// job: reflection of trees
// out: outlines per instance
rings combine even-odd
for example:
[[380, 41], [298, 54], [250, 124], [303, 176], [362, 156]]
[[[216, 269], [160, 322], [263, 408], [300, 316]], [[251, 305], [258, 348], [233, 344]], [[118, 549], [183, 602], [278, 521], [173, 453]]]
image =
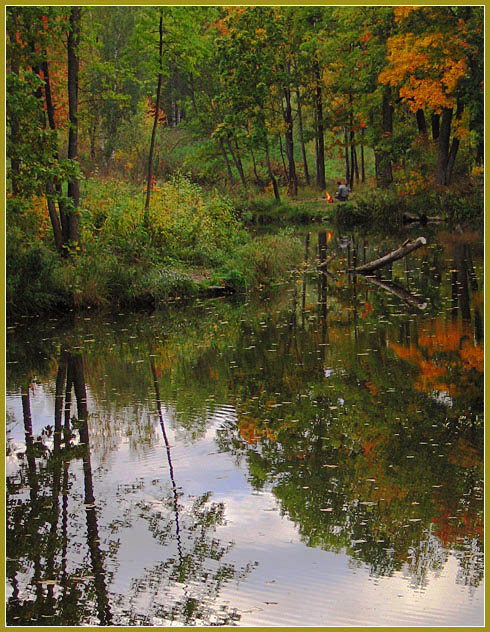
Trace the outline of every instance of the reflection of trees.
[[[474, 586], [481, 580], [482, 518], [482, 357], [481, 282], [476, 273], [469, 244], [451, 246], [451, 272], [444, 271], [443, 248], [430, 248], [390, 269], [392, 280], [428, 302], [428, 318], [409, 313], [398, 297], [339, 273], [350, 261], [371, 259], [377, 254], [354, 235], [345, 251], [320, 238], [319, 258], [329, 259], [335, 247], [337, 255], [328, 266], [335, 275], [304, 273], [302, 287], [283, 293], [282, 302], [235, 306], [222, 302], [207, 302], [192, 311], [166, 312], [148, 317], [130, 316], [105, 328], [102, 321], [80, 322], [68, 337], [72, 346], [84, 346], [84, 377], [100, 409], [101, 423], [91, 427], [90, 442], [78, 447], [68, 437], [84, 433], [84, 389], [74, 390], [82, 406], [72, 428], [69, 415], [74, 366], [68, 355], [59, 361], [54, 428], [40, 439], [32, 436], [28, 389], [23, 387], [27, 452], [19, 476], [9, 479], [9, 547], [8, 577], [12, 590], [8, 617], [21, 616], [21, 621], [56, 621], [52, 611], [63, 609], [65, 621], [89, 621], [92, 612], [106, 617], [106, 590], [92, 579], [77, 584], [70, 579], [68, 535], [68, 493], [73, 482], [73, 458], [83, 463], [89, 540], [95, 545], [99, 536], [93, 490], [90, 457], [101, 446], [109, 452], [120, 438], [129, 435], [131, 449], [150, 449], [166, 427], [150, 416], [148, 401], [158, 386], [157, 401], [177, 412], [171, 422], [173, 431], [197, 439], [207, 427], [211, 413], [224, 402], [237, 410], [238, 422], [230, 419], [219, 430], [219, 445], [247, 465], [254, 487], [270, 486], [308, 545], [344, 551], [379, 576], [404, 568], [417, 586], [422, 584], [445, 563], [449, 548], [460, 562], [459, 582]], [[247, 569], [232, 569], [225, 561], [229, 549], [214, 538], [224, 518], [222, 510], [207, 497], [193, 503], [181, 496], [171, 463], [170, 487], [161, 488], [161, 508], [141, 505], [139, 510], [166, 555], [133, 584], [130, 610], [133, 623], [160, 617], [167, 622], [217, 622], [217, 615], [209, 606], [226, 580], [242, 576]], [[78, 575], [102, 577], [105, 556], [94, 547]], [[48, 341], [37, 347], [33, 373], [41, 373], [40, 357], [53, 355]], [[152, 340], [152, 383], [148, 378], [147, 338]], [[119, 623], [125, 598], [119, 597], [114, 602]], [[16, 385], [24, 379], [19, 365], [12, 364]], [[49, 536], [57, 555], [45, 556]], [[28, 600], [21, 578], [31, 577]], [[200, 579], [202, 594], [190, 579], [192, 572]], [[219, 621], [233, 621], [233, 612], [227, 611]], [[38, 524], [48, 525], [39, 538]], [[175, 538], [179, 522], [180, 552]], [[45, 361], [44, 374], [54, 364]], [[59, 584], [39, 583], [55, 579]], [[88, 595], [82, 600], [81, 585]], [[21, 359], [29, 364], [28, 352]]]
[[[12, 587], [12, 594], [7, 603], [7, 619], [11, 624], [38, 625], [80, 624], [89, 613], [91, 600], [96, 600], [95, 611], [101, 624], [111, 623], [103, 562], [103, 555], [100, 548], [92, 478], [84, 372], [81, 356], [63, 351], [61, 355], [56, 378], [54, 427], [47, 427], [39, 438], [33, 437], [29, 395], [30, 383], [22, 392], [26, 455], [26, 464], [21, 464], [19, 474], [7, 480], [7, 577]], [[79, 577], [67, 570], [69, 468], [71, 460], [82, 458], [84, 474], [84, 496], [86, 511], [87, 543], [91, 561], [90, 568], [79, 569]], [[71, 396], [74, 388], [77, 405], [77, 417], [74, 421], [80, 438], [78, 445], [73, 445], [74, 434], [70, 426]], [[79, 586], [79, 580], [84, 583], [83, 591]], [[25, 494], [26, 487], [29, 491], [29, 498]]]
[[[331, 550], [347, 550], [352, 557], [368, 564], [373, 574], [388, 574], [406, 567], [416, 585], [420, 585], [446, 561], [449, 547], [472, 558], [475, 572], [465, 574], [469, 582], [480, 582], [482, 535], [482, 358], [475, 319], [475, 334], [469, 336], [462, 309], [461, 322], [399, 318], [399, 328], [378, 327], [373, 335], [358, 323], [354, 339], [341, 318], [325, 319], [321, 309], [317, 320], [295, 330], [295, 346], [290, 346], [284, 333], [274, 336], [270, 328], [257, 334], [262, 349], [275, 344], [278, 358], [257, 351], [257, 360], [239, 375], [239, 386], [234, 389], [238, 423], [223, 425], [218, 444], [247, 462], [253, 484], [259, 488], [269, 485], [281, 502], [281, 509], [296, 523], [305, 542]], [[444, 373], [451, 376], [451, 401], [434, 396], [431, 365], [440, 367], [433, 375], [441, 380]], [[355, 290], [342, 285], [328, 291], [332, 308], [356, 298]], [[375, 306], [358, 312], [363, 319], [379, 318]], [[408, 362], [402, 349], [410, 349], [414, 356], [424, 358], [424, 363]], [[324, 302], [324, 275], [318, 281], [320, 308]], [[328, 345], [324, 346], [325, 322], [328, 322]], [[464, 554], [471, 545], [476, 552]]]
[[[146, 570], [144, 576], [133, 581], [130, 594], [121, 596], [117, 603], [129, 614], [124, 625], [155, 625], [157, 621], [164, 625], [177, 622], [186, 625], [226, 625], [238, 621], [240, 617], [233, 608], [217, 603], [221, 588], [228, 582], [243, 579], [253, 568], [252, 563], [239, 569], [224, 559], [233, 547], [232, 543], [223, 545], [215, 535], [217, 528], [225, 523], [223, 503], [210, 502], [211, 493], [204, 494], [190, 503], [179, 502], [176, 508], [173, 491], [162, 488], [159, 494], [161, 500], [157, 503], [138, 503], [139, 515], [147, 521], [151, 533], [162, 548], [162, 559]], [[178, 544], [174, 538], [176, 511], [179, 516], [179, 527], [180, 539]]]
[[150, 532], [169, 557], [146, 571], [144, 577], [133, 581], [128, 607], [126, 594], [120, 604], [128, 612], [130, 625], [153, 625], [155, 621], [167, 624], [173, 622], [189, 625], [226, 625], [241, 619], [235, 609], [224, 606], [218, 609], [216, 602], [223, 585], [227, 582], [244, 578], [252, 569], [251, 564], [239, 569], [224, 559], [232, 547], [232, 543], [224, 545], [213, 535], [219, 526], [225, 524], [223, 503], [210, 503], [211, 492], [209, 492], [194, 500], [190, 508], [180, 501], [169, 443], [162, 410], [158, 377], [153, 353], [150, 352], [150, 363], [156, 400], [156, 405], [169, 469], [170, 491], [161, 490], [159, 494], [161, 499], [157, 504], [138, 503], [140, 516], [148, 521]]

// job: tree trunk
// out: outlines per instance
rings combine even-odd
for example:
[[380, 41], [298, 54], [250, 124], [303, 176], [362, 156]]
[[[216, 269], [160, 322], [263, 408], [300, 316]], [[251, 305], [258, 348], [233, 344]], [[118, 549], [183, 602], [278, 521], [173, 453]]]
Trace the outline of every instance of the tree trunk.
[[438, 140], [439, 136], [440, 128], [440, 115], [438, 114], [431, 114], [431, 123], [432, 137], [433, 141]]
[[354, 143], [352, 145], [353, 166], [354, 174], [355, 172], [356, 183], [358, 186], [360, 178], [358, 162], [357, 155], [356, 147]]
[[[245, 177], [242, 164], [239, 155], [235, 153], [232, 146], [229, 138], [226, 138], [226, 143], [229, 151], [235, 164], [235, 166], [239, 174], [243, 187], [246, 188], [246, 184]], [[238, 151], [238, 145], [237, 148]]]
[[[393, 178], [390, 151], [386, 147], [375, 149], [375, 163], [377, 186], [380, 188], [386, 188], [393, 182]], [[391, 91], [387, 86], [383, 94], [382, 105], [382, 128], [384, 139], [391, 137], [393, 130], [393, 108], [391, 104]]]
[[240, 151], [236, 137], [234, 140], [236, 155], [237, 166], [243, 186], [246, 190], [247, 186], [247, 185], [245, 176], [243, 166], [241, 159]]
[[361, 182], [364, 183], [365, 181], [365, 167], [364, 148], [364, 143], [365, 129], [363, 126], [361, 129]]
[[302, 151], [303, 165], [306, 185], [310, 186], [310, 179], [305, 146], [304, 138], [303, 125], [303, 121], [299, 89], [297, 87], [296, 92], [298, 111], [298, 116], [299, 132], [300, 140]]
[[160, 106], [161, 88], [162, 87], [163, 71], [162, 65], [163, 61], [163, 13], [161, 8], [160, 10], [159, 27], [159, 71], [158, 76], [156, 97], [155, 110], [150, 146], [148, 161], [147, 176], [147, 185], [145, 206], [144, 223], [147, 229], [149, 226], [149, 209], [151, 193], [152, 169], [153, 158]]
[[269, 148], [267, 137], [265, 137], [264, 141], [264, 145], [268, 170], [269, 177], [273, 185], [274, 194], [276, 201], [280, 201], [279, 189], [278, 186], [277, 181], [273, 173], [272, 166], [271, 167]]
[[288, 159], [288, 167], [289, 183], [288, 192], [291, 197], [297, 197], [298, 184], [295, 165], [294, 154], [293, 127], [293, 121], [291, 103], [291, 92], [289, 88], [284, 90], [286, 105], [284, 113], [284, 117], [286, 125], [285, 141], [286, 143], [286, 152]]
[[348, 132], [346, 127], [344, 127], [344, 146], [345, 168], [345, 181], [346, 183], [350, 183], [350, 176], [349, 153], [349, 147]]
[[[80, 29], [81, 7], [71, 7], [70, 18], [70, 28], [68, 36], [68, 89], [69, 121], [70, 123], [68, 141], [68, 159], [72, 161], [76, 161], [78, 157], [78, 82]], [[69, 240], [71, 246], [78, 246], [79, 240], [79, 184], [78, 177], [74, 176], [68, 183], [68, 196], [71, 200], [71, 205], [69, 217]]]
[[230, 185], [233, 186], [235, 182], [234, 179], [230, 163], [226, 152], [222, 138], [220, 138], [219, 141], [219, 146], [227, 168], [228, 177], [230, 182]]
[[[60, 253], [63, 252], [63, 245], [69, 240], [68, 219], [65, 208], [61, 199], [61, 187], [59, 184], [56, 190], [51, 181], [46, 182], [46, 194], [49, 214], [52, 226], [56, 250]], [[49, 67], [47, 59], [47, 52], [44, 50], [44, 60], [42, 64], [42, 68], [44, 77], [44, 91], [47, 117], [50, 129], [55, 133], [56, 127], [50, 82]], [[58, 199], [59, 217], [56, 210], [55, 199]], [[54, 158], [58, 160], [58, 152], [56, 151]]]
[[[453, 170], [457, 153], [459, 148], [460, 141], [458, 137], [453, 136], [453, 138], [449, 152], [447, 165], [446, 170], [446, 184], [449, 185], [450, 184]], [[459, 121], [463, 112], [464, 107], [460, 100], [458, 100], [456, 113], [454, 118]]]
[[449, 155], [449, 151], [451, 127], [452, 116], [453, 112], [452, 108], [443, 108], [439, 134], [438, 153], [438, 160], [436, 169], [435, 180], [436, 184], [444, 186], [447, 184], [447, 171]]
[[254, 173], [256, 179], [256, 183], [260, 186], [263, 186], [263, 182], [259, 175], [258, 176], [257, 167], [255, 156], [252, 148], [250, 148]]
[[284, 153], [281, 136], [279, 134], [279, 145], [281, 158], [283, 166], [284, 175], [286, 181], [289, 181], [289, 176], [284, 157]]
[[348, 271], [348, 272], [352, 272], [365, 274], [376, 270], [406, 256], [406, 255], [424, 245], [426, 245], [427, 241], [425, 237], [420, 237], [412, 242], [407, 243], [380, 258], [356, 268]]
[[427, 129], [424, 111], [422, 109], [418, 109], [416, 113], [416, 118], [418, 131], [419, 135], [427, 136]]
[[320, 75], [320, 69], [318, 61], [315, 61], [314, 66], [315, 79], [316, 83], [315, 100], [316, 120], [317, 126], [316, 135], [317, 139], [316, 172], [316, 184], [319, 189], [323, 190], [326, 188], [325, 173], [325, 162], [324, 139], [323, 109], [322, 98], [321, 80]]

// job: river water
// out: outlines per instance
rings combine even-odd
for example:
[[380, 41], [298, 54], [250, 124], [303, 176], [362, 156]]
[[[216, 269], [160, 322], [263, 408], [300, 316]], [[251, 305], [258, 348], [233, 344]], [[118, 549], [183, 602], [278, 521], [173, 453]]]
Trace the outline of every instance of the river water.
[[[150, 313], [87, 313], [11, 323], [7, 334], [7, 620], [9, 625], [90, 625], [387, 626], [483, 625], [483, 248], [480, 235], [425, 228], [410, 236], [426, 235], [428, 244], [388, 267], [374, 281], [345, 271], [391, 250], [409, 236], [373, 239], [355, 233], [340, 241], [334, 230], [303, 234], [306, 265], [281, 284], [256, 296], [215, 297], [187, 304], [174, 300]], [[317, 262], [329, 260], [326, 273], [316, 270]]]

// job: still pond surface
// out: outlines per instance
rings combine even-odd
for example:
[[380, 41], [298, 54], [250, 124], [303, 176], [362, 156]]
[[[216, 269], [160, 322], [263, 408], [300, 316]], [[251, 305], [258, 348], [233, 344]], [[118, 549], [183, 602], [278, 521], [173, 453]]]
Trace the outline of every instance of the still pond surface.
[[[9, 326], [7, 342], [7, 615], [9, 625], [236, 625], [240, 626], [483, 625], [483, 404], [482, 246], [479, 234], [457, 234], [426, 229], [413, 233], [427, 235], [428, 244], [382, 271], [379, 279], [370, 280], [344, 271], [390, 250], [404, 239], [367, 239], [355, 234], [340, 242], [331, 232], [302, 234], [308, 265], [275, 289], [256, 297], [203, 299], [191, 305], [169, 304], [152, 313], [81, 314], [65, 320], [25, 321]], [[333, 256], [324, 274], [315, 265]]]

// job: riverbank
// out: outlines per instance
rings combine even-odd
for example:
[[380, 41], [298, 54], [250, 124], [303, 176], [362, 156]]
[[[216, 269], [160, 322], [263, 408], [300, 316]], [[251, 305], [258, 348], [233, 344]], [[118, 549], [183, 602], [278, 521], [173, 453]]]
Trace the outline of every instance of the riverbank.
[[[355, 191], [348, 202], [329, 204], [317, 191], [303, 190], [296, 200], [288, 199], [279, 203], [264, 195], [231, 197], [215, 189], [206, 190], [181, 175], [153, 187], [149, 214], [145, 217], [142, 187], [115, 179], [86, 179], [83, 183], [80, 215], [81, 227], [81, 249], [62, 258], [55, 252], [45, 200], [36, 197], [26, 204], [7, 204], [7, 281], [6, 288], [8, 320], [21, 316], [89, 307], [101, 308], [109, 306], [130, 308], [153, 307], [170, 298], [189, 298], [256, 289], [278, 282], [301, 261], [303, 247], [294, 236], [295, 227], [328, 222], [344, 232], [353, 228], [399, 230], [406, 216], [423, 221], [436, 215], [450, 227], [459, 224], [482, 225], [483, 203], [481, 188], [473, 187], [456, 195], [454, 191], [425, 193], [408, 196], [394, 190], [383, 191], [366, 188]], [[267, 233], [259, 234], [258, 227], [267, 227]]]

